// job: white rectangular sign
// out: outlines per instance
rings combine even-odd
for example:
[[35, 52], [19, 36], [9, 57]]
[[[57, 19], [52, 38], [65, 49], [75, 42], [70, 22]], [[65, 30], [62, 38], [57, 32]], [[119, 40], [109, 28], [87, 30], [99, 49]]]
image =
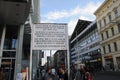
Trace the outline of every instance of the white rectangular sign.
[[33, 31], [33, 49], [36, 50], [67, 50], [67, 39], [68, 35], [67, 28], [67, 24], [53, 23], [42, 23], [38, 24], [33, 24], [35, 25]]

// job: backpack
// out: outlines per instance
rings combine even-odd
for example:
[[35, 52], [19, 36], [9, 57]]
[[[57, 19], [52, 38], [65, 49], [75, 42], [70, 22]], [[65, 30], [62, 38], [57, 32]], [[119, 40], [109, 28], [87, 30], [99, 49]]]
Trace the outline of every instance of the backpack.
[[85, 75], [85, 79], [88, 80], [93, 80], [93, 76], [90, 72], [86, 72]]

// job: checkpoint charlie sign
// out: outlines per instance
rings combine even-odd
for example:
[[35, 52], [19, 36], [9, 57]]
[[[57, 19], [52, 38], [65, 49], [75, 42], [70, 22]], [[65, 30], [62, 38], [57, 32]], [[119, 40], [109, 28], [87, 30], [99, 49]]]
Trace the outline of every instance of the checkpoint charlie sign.
[[36, 50], [66, 50], [67, 48], [67, 40], [68, 42], [67, 38], [68, 40], [67, 36], [68, 38], [67, 24], [55, 23], [41, 23], [39, 24], [34, 24], [33, 33], [33, 49]]

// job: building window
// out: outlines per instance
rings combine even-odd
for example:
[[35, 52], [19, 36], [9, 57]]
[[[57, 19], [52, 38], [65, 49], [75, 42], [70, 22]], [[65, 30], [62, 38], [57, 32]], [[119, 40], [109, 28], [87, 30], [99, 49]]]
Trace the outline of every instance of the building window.
[[118, 30], [120, 34], [120, 24], [118, 24]]
[[112, 17], [113, 16], [109, 15], [109, 22], [112, 22]]
[[111, 52], [111, 47], [109, 43], [108, 46], [109, 52]]
[[6, 50], [16, 50], [17, 46], [17, 41], [18, 37], [17, 39], [18, 35], [18, 28], [14, 26], [7, 26], [6, 31], [6, 33], [4, 43], [3, 49]]
[[104, 45], [103, 48], [104, 54], [106, 54], [106, 50]]
[[113, 36], [115, 33], [114, 32], [114, 28], [112, 26], [111, 31]]
[[106, 31], [106, 35], [108, 39], [109, 38], [108, 31]]
[[103, 41], [104, 39], [103, 33], [102, 32], [101, 37]]
[[118, 50], [117, 45], [116, 41], [115, 43], [114, 41], [114, 48], [116, 52]]
[[104, 25], [106, 25], [106, 19], [104, 19]]
[[116, 18], [117, 16], [118, 18], [118, 12], [117, 8], [114, 12]]

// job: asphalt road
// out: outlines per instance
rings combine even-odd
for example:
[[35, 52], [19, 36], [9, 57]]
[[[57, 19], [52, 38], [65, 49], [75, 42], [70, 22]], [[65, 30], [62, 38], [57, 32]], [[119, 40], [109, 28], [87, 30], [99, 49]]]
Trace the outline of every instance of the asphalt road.
[[120, 72], [112, 72], [108, 71], [110, 72], [100, 72], [95, 74], [95, 76], [94, 80], [120, 80]]

